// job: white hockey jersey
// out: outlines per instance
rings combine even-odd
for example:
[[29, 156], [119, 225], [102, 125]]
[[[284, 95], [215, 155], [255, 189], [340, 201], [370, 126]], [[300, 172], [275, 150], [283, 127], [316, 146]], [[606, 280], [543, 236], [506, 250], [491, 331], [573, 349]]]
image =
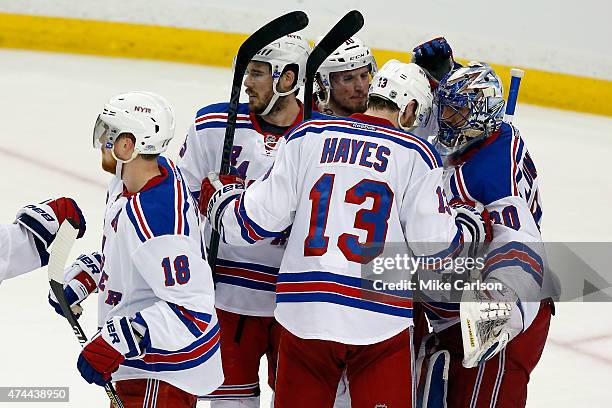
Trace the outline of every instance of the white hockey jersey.
[[[229, 204], [222, 216], [222, 239], [235, 244], [253, 243], [261, 239], [274, 237], [291, 225], [291, 231], [278, 276], [276, 319], [288, 330], [299, 337], [328, 340], [349, 344], [372, 344], [392, 337], [412, 325], [412, 304], [409, 292], [403, 297], [377, 292], [374, 296], [369, 283], [361, 278], [361, 267], [380, 254], [385, 243], [447, 242], [454, 246], [463, 239], [461, 231], [455, 224], [454, 212], [440, 209], [439, 196], [443, 181], [443, 170], [440, 158], [431, 145], [413, 135], [397, 130], [386, 120], [358, 114], [345, 120], [322, 115], [320, 119], [307, 121], [295, 129], [283, 140], [273, 167], [268, 174], [251, 185], [242, 196]], [[424, 254], [420, 248], [411, 248], [416, 254], [434, 256], [438, 254]]]
[[[278, 270], [285, 248], [285, 238], [279, 238], [262, 240], [251, 247], [239, 247], [220, 242], [215, 273], [216, 293], [216, 306], [220, 309], [240, 314], [254, 316], [273, 316], [275, 307], [275, 290]], [[201, 182], [210, 172], [219, 170], [222, 156], [228, 107], [228, 102], [208, 106], [198, 111], [194, 122], [190, 128], [184, 145], [180, 153], [182, 158], [179, 164], [189, 188], [195, 196], [199, 196]], [[230, 165], [235, 167], [247, 184], [264, 175], [274, 163], [276, 149], [272, 147], [279, 136], [268, 134], [261, 130], [255, 115], [249, 112], [247, 104], [240, 104]], [[205, 233], [208, 238], [211, 232], [210, 224], [205, 222]], [[300, 112], [293, 126], [301, 122], [302, 112]], [[266, 147], [266, 137], [269, 145]]]
[[[531, 324], [539, 309], [539, 298], [544, 279], [545, 260], [540, 228], [542, 208], [536, 168], [524, 142], [516, 128], [504, 122], [499, 131], [488, 138], [471, 146], [460, 158], [456, 165], [445, 170], [445, 191], [453, 198], [457, 197], [465, 201], [475, 201], [483, 204], [489, 212], [493, 225], [493, 246], [488, 254], [483, 272], [483, 278], [494, 277], [516, 291], [521, 301], [519, 305], [522, 310], [525, 330]], [[425, 307], [434, 328], [440, 330], [458, 322], [458, 304], [430, 303]]]
[[110, 186], [105, 216], [102, 248], [103, 264], [99, 287], [99, 326], [113, 316], [129, 316], [147, 328], [145, 354], [141, 358], [126, 360], [112, 376], [114, 381], [138, 378], [149, 378], [162, 380], [194, 395], [205, 395], [216, 389], [223, 381], [220, 351], [220, 334], [214, 307], [213, 283], [210, 269], [204, 259], [197, 209], [177, 167], [168, 159], [160, 156], [158, 163], [162, 175], [153, 178], [136, 194], [124, 193], [122, 183], [115, 178]]
[[8, 225], [0, 225], [0, 282], [7, 279], [15, 277], [33, 270], [45, 265], [48, 261], [48, 254], [42, 245], [38, 245], [32, 234], [19, 224], [10, 224]]

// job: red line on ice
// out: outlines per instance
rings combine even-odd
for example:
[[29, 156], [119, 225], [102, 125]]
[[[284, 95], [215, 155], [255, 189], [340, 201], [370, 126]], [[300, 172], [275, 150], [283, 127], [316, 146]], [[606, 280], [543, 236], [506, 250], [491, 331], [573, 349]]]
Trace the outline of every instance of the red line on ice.
[[77, 174], [72, 170], [60, 167], [50, 162], [41, 159], [41, 157], [32, 157], [5, 147], [0, 147], [0, 154], [31, 165], [47, 171], [51, 171], [84, 183], [105, 189], [107, 188], [107, 184], [101, 181], [85, 176]]

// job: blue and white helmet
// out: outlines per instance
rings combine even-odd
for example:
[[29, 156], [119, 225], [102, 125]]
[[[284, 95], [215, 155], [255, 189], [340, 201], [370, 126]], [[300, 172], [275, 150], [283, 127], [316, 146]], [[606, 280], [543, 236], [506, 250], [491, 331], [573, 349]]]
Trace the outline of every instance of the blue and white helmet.
[[489, 65], [478, 62], [470, 62], [468, 66], [452, 71], [443, 78], [439, 85], [437, 93], [439, 128], [439, 133], [435, 140], [435, 146], [440, 154], [444, 156], [459, 152], [476, 141], [489, 136], [500, 128], [503, 118], [505, 104], [501, 80]]

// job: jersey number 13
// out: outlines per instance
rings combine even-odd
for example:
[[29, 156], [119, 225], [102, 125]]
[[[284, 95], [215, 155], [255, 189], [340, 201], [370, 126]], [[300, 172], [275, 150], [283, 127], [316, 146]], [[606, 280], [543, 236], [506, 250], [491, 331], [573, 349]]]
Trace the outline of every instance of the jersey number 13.
[[[361, 209], [357, 212], [354, 223], [354, 228], [367, 231], [366, 242], [360, 242], [357, 235], [346, 233], [341, 234], [338, 239], [337, 246], [349, 261], [366, 264], [382, 253], [388, 228], [388, 221], [393, 200], [394, 194], [386, 183], [369, 179], [363, 179], [345, 192], [344, 204], [361, 205], [369, 198], [373, 198], [373, 205], [371, 209]], [[335, 175], [334, 174], [324, 173], [318, 180], [311, 189], [309, 198], [312, 202], [309, 233], [304, 242], [304, 256], [322, 256], [328, 251], [329, 237], [325, 235]]]

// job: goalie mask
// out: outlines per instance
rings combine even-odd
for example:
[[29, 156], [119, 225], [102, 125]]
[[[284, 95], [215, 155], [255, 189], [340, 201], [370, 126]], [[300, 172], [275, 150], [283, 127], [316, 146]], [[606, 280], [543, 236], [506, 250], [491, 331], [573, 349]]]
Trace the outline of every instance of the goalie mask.
[[[287, 96], [293, 93], [303, 86], [305, 82], [307, 60], [311, 50], [309, 43], [299, 34], [293, 33], [279, 39], [261, 49], [251, 60], [270, 64], [271, 72], [273, 83], [272, 85], [273, 95], [265, 110], [260, 115], [265, 116], [269, 114], [279, 97], [283, 96]], [[284, 72], [286, 67], [291, 65], [297, 65], [298, 69], [297, 75], [297, 79], [292, 89], [285, 92], [280, 92], [277, 88], [280, 77]]]
[[502, 82], [489, 65], [477, 62], [471, 62], [468, 66], [457, 69], [443, 78], [438, 89], [438, 105], [439, 133], [435, 140], [435, 146], [442, 156], [446, 156], [463, 151], [467, 147], [476, 141], [487, 137], [499, 129], [503, 118], [505, 103], [503, 96]]

